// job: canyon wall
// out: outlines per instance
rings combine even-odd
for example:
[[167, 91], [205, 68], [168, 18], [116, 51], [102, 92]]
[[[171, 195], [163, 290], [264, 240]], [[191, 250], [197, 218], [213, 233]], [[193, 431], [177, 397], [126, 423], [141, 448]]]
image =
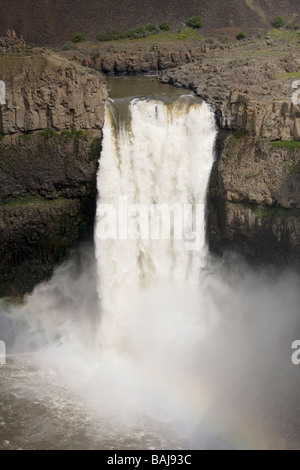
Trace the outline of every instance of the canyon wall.
[[104, 104], [106, 97], [106, 83], [102, 75], [91, 69], [87, 69], [46, 51], [38, 51], [30, 54], [0, 55], [0, 79], [5, 85], [5, 103], [0, 106], [0, 276], [1, 280], [0, 295], [25, 292], [31, 289], [35, 283], [51, 274], [53, 265], [63, 260], [77, 243], [93, 233], [96, 192], [96, 175], [101, 143], [101, 131], [104, 119]]
[[208, 199], [208, 225], [207, 232], [209, 244], [211, 251], [221, 256], [228, 251], [235, 251], [241, 253], [250, 261], [257, 263], [268, 263], [280, 265], [292, 265], [299, 269], [300, 263], [300, 142], [298, 146], [281, 141], [273, 142], [258, 139], [240, 134], [224, 131], [220, 133], [217, 151], [217, 157], [211, 176]]

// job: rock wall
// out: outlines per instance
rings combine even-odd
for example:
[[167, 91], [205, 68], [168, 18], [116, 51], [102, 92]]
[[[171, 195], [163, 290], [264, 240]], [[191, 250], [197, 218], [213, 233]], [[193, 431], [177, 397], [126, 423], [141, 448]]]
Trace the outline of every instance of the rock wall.
[[248, 260], [263, 263], [268, 262], [280, 265], [293, 265], [300, 270], [300, 146], [289, 145], [285, 142], [276, 142], [262, 141], [249, 137], [236, 138], [232, 133], [224, 133], [219, 148], [219, 154], [214, 166], [209, 187], [208, 222], [208, 235], [209, 245], [212, 252], [222, 255], [227, 251], [240, 251]]
[[107, 75], [136, 75], [148, 73], [157, 73], [167, 69], [175, 68], [183, 64], [188, 64], [194, 61], [198, 57], [206, 53], [207, 47], [205, 43], [199, 44], [195, 43], [192, 48], [180, 45], [175, 45], [170, 44], [166, 46], [162, 45], [141, 46], [131, 45], [122, 46], [115, 44], [110, 47], [103, 47], [99, 52], [99, 46], [95, 58], [91, 60], [91, 66]]
[[1, 108], [1, 132], [5, 134], [41, 130], [47, 127], [57, 131], [67, 129], [101, 129], [103, 125], [103, 100], [105, 96], [105, 84], [102, 77], [93, 70], [85, 69], [58, 56], [48, 53], [41, 54], [37, 53], [30, 56], [22, 56], [8, 57], [4, 55], [0, 56], [0, 66], [1, 80], [6, 83], [6, 106]]
[[39, 51], [30, 55], [0, 55], [0, 78], [5, 84], [5, 103], [0, 106], [0, 296], [28, 291], [39, 281], [50, 275], [55, 264], [63, 260], [77, 243], [92, 234], [95, 210], [96, 192], [96, 175], [101, 143], [101, 131], [104, 120], [104, 103], [107, 95], [105, 79], [96, 71], [84, 68], [48, 52]]

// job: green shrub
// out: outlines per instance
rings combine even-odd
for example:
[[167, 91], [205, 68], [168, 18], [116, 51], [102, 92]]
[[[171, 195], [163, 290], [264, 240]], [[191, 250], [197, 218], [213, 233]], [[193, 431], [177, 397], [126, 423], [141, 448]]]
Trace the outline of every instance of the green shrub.
[[85, 41], [86, 41], [86, 40], [85, 36], [81, 33], [75, 33], [72, 39], [73, 44], [74, 43], [79, 43]]
[[1, 141], [4, 137], [4, 134], [2, 133], [0, 133], [0, 139]]
[[273, 20], [272, 23], [273, 27], [278, 29], [284, 27], [285, 23], [285, 22], [284, 18], [280, 16], [276, 16]]
[[159, 25], [159, 29], [162, 31], [163, 31], [167, 32], [170, 31], [170, 27], [168, 23], [164, 22], [163, 22]]
[[284, 148], [290, 150], [292, 150], [300, 148], [300, 142], [298, 141], [273, 141], [272, 143], [272, 147], [277, 148]]
[[61, 50], [66, 51], [70, 50], [71, 49], [71, 45], [70, 47], [69, 43], [67, 43], [63, 45], [61, 49]]
[[31, 134], [29, 132], [26, 132], [22, 133], [20, 137], [26, 140], [29, 140], [31, 138]]
[[46, 127], [43, 131], [39, 132], [39, 135], [47, 138], [53, 137], [57, 135], [55, 131], [53, 129]]
[[202, 22], [199, 16], [194, 16], [188, 19], [187, 20], [186, 25], [194, 29], [200, 29], [202, 26]]
[[147, 31], [152, 34], [156, 34], [159, 30], [159, 29], [156, 25], [152, 24], [149, 24], [144, 27], [140, 28], [137, 29], [139, 29]]
[[237, 40], [241, 40], [246, 38], [247, 36], [246, 32], [242, 31], [241, 31], [237, 34], [236, 38]]
[[236, 140], [240, 140], [244, 138], [249, 136], [249, 132], [245, 130], [241, 129], [239, 129], [235, 131], [233, 135]]

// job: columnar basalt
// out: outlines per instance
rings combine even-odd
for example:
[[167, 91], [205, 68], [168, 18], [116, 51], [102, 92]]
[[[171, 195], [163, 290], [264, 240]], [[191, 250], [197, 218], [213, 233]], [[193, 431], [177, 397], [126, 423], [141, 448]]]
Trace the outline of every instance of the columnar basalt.
[[30, 290], [35, 283], [51, 273], [54, 264], [65, 258], [72, 248], [93, 231], [96, 193], [96, 175], [101, 144], [101, 131], [104, 121], [104, 103], [107, 97], [105, 78], [95, 70], [89, 70], [48, 52], [38, 51], [32, 54], [0, 55], [0, 79], [5, 85], [3, 103], [0, 107], [0, 276], [0, 295]]

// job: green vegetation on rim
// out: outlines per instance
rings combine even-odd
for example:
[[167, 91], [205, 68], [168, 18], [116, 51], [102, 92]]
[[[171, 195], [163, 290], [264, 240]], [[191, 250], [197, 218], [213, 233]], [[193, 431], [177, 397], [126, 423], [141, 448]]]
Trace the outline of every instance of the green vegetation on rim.
[[246, 32], [245, 31], [241, 31], [237, 34], [236, 38], [237, 40], [241, 40], [246, 38], [247, 36]]
[[31, 203], [44, 201], [47, 202], [51, 202], [51, 200], [47, 200], [39, 195], [34, 195], [30, 193], [25, 193], [23, 196], [19, 197], [12, 197], [8, 198], [3, 202], [0, 203], [0, 207], [7, 206], [11, 206], [9, 207], [24, 205]]
[[78, 43], [86, 41], [86, 40], [85, 36], [81, 33], [75, 33], [72, 39], [73, 44], [74, 43]]
[[[97, 35], [97, 39], [100, 41], [114, 41], [130, 39], [131, 40], [135, 39], [139, 39], [154, 35], [160, 33], [160, 31], [166, 31], [166, 29], [161, 30], [160, 27], [152, 24], [147, 24], [149, 25], [142, 26], [132, 29], [127, 30], [123, 32], [118, 32], [117, 30], [113, 30], [106, 32], [102, 32]], [[162, 23], [164, 28], [168, 23]]]
[[163, 22], [159, 25], [159, 29], [162, 31], [163, 31], [167, 32], [170, 31], [170, 27], [168, 23], [164, 22]]
[[280, 16], [276, 16], [273, 20], [272, 22], [272, 26], [277, 29], [282, 28], [283, 28], [285, 24], [285, 20], [284, 18]]
[[298, 141], [294, 141], [290, 140], [292, 141], [275, 141], [271, 143], [272, 147], [275, 148], [283, 148], [289, 150], [300, 149], [300, 142]]
[[289, 72], [283, 75], [278, 76], [275, 78], [280, 79], [297, 78], [300, 78], [300, 71], [296, 71], [298, 72]]
[[39, 135], [44, 137], [48, 139], [49, 138], [56, 136], [57, 134], [53, 129], [46, 127], [48, 128], [46, 128], [42, 131], [39, 132]]
[[290, 217], [292, 216], [299, 217], [300, 213], [300, 209], [288, 209], [276, 207], [268, 207], [266, 206], [262, 207], [258, 206], [255, 212], [258, 220], [264, 221], [269, 225], [273, 225], [279, 217]]
[[264, 221], [268, 225], [273, 225], [279, 217], [285, 218], [290, 217], [300, 217], [300, 209], [290, 209], [279, 207], [274, 207], [253, 203], [246, 201], [240, 202], [231, 202], [237, 206], [242, 207], [246, 209], [250, 209], [255, 215], [258, 221]]
[[249, 136], [249, 132], [247, 130], [239, 129], [234, 132], [233, 136], [236, 140], [240, 140], [244, 138]]
[[108, 32], [102, 32], [97, 35], [97, 39], [101, 42], [116, 41], [148, 40], [161, 42], [165, 41], [169, 41], [185, 39], [197, 40], [201, 39], [201, 35], [199, 33], [197, 28], [188, 27], [182, 28], [176, 32], [171, 32], [170, 28], [168, 24], [164, 22], [159, 25], [161, 26], [148, 25], [125, 31], [126, 32], [119, 32], [115, 30], [112, 30]]
[[54, 137], [56, 137], [66, 139], [76, 139], [74, 140], [85, 139], [85, 140], [88, 138], [89, 132], [85, 130], [80, 130], [70, 129], [72, 130], [67, 129], [60, 132], [60, 133], [50, 128], [46, 128], [42, 131], [38, 132], [38, 136], [39, 135], [46, 138], [47, 139]]
[[188, 19], [187, 18], [186, 25], [189, 27], [193, 29], [200, 29], [202, 26], [202, 22], [199, 16], [194, 16]]

